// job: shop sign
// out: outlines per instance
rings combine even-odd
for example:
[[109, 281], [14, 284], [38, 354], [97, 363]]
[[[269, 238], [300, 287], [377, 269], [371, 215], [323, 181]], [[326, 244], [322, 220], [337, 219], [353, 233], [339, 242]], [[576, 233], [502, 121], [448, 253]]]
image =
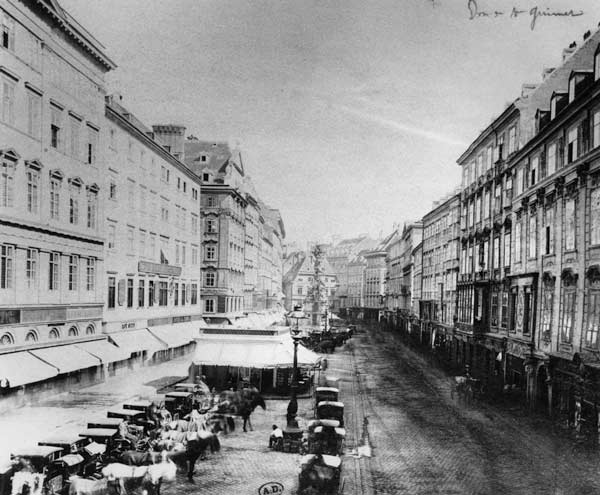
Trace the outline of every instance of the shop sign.
[[156, 263], [149, 262], [145, 261], [138, 261], [138, 271], [142, 273], [150, 273], [158, 275], [179, 277], [181, 275], [182, 267], [178, 266]]
[[0, 310], [0, 325], [4, 325], [15, 324], [20, 322], [20, 310], [14, 310]]
[[169, 317], [160, 317], [162, 318], [157, 318], [149, 319], [148, 322], [148, 327], [167, 325], [171, 323], [171, 318]]
[[23, 309], [21, 312], [21, 323], [42, 322], [65, 321], [67, 318], [67, 307], [60, 307], [58, 308], [50, 308], [28, 309]]
[[507, 345], [507, 352], [515, 356], [520, 358], [524, 358], [528, 353], [529, 351], [528, 347], [525, 346], [521, 344], [513, 342], [508, 342]]
[[100, 318], [102, 315], [102, 306], [97, 307], [75, 308], [67, 308], [66, 319], [70, 320], [75, 319], [87, 319]]
[[174, 317], [173, 318], [173, 323], [191, 322], [191, 316], [176, 316]]

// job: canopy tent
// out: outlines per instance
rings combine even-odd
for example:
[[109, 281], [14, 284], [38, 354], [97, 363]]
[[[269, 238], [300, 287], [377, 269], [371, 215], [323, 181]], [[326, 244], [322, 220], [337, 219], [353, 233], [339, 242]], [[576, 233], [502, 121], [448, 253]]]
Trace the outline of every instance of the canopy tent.
[[126, 360], [130, 357], [130, 353], [123, 349], [116, 346], [105, 340], [96, 340], [98, 341], [93, 341], [77, 343], [75, 346], [98, 358], [104, 363], [111, 363], [119, 361]]
[[166, 344], [156, 338], [146, 329], [139, 329], [134, 330], [109, 334], [110, 338], [114, 341], [119, 348], [123, 349], [129, 353], [129, 354], [137, 352], [147, 351], [149, 357], [156, 352], [167, 348]]
[[69, 345], [65, 345], [44, 348], [28, 351], [33, 355], [58, 369], [60, 374], [82, 370], [88, 368], [97, 366], [101, 364], [100, 359], [84, 351], [73, 344]]
[[58, 374], [57, 369], [25, 351], [0, 355], [0, 378], [7, 378], [11, 387], [19, 386], [40, 381], [54, 377]]
[[[198, 365], [264, 368], [274, 368], [291, 367], [293, 363], [293, 345], [291, 338], [288, 340], [239, 342], [220, 340], [199, 340], [193, 362]], [[316, 366], [322, 357], [298, 343], [298, 366]]]

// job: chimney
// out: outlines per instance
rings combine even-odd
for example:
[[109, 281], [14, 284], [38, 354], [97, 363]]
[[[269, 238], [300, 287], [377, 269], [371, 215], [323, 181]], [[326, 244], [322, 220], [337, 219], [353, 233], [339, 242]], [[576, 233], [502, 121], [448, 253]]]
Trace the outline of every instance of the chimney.
[[542, 74], [542, 80], [544, 81], [553, 73], [555, 69], [553, 68], [544, 68]]
[[156, 140], [160, 141], [169, 152], [181, 161], [184, 159], [184, 151], [185, 125], [169, 124], [163, 125], [160, 124], [151, 126]]
[[523, 84], [522, 86], [521, 97], [525, 98], [532, 94], [538, 86], [535, 84]]
[[568, 48], [563, 49], [562, 56], [562, 60], [563, 62], [576, 51], [576, 42], [572, 42], [569, 46]]

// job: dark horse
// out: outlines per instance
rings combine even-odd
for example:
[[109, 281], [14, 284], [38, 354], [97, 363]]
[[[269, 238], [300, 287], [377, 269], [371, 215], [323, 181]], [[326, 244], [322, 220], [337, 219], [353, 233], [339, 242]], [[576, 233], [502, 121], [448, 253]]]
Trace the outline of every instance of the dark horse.
[[248, 425], [252, 431], [250, 416], [255, 409], [259, 406], [266, 411], [266, 404], [257, 387], [248, 387], [237, 391], [226, 391], [222, 392], [220, 397], [221, 403], [219, 407], [219, 412], [223, 413], [228, 412], [232, 414], [239, 414], [243, 420], [243, 432], [247, 431], [246, 426]]
[[243, 431], [246, 432], [246, 425], [248, 425], [251, 431], [253, 430], [252, 425], [250, 420], [250, 416], [255, 409], [259, 406], [264, 410], [266, 410], [266, 403], [261, 395], [257, 395], [250, 399], [244, 399], [241, 403], [239, 407], [239, 413], [243, 420]]
[[196, 462], [200, 457], [204, 457], [209, 447], [212, 454], [220, 450], [220, 443], [217, 435], [212, 433], [202, 432], [197, 432], [192, 438], [188, 437], [186, 450], [177, 452], [169, 452], [167, 457], [177, 464], [187, 467], [187, 474], [188, 480], [192, 481]]

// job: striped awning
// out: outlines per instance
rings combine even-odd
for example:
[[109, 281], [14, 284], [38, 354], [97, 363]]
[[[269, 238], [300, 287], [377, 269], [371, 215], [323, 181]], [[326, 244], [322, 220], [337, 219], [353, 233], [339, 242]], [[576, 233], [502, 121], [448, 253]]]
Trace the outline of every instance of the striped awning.
[[20, 386], [45, 380], [54, 377], [58, 374], [58, 370], [54, 367], [44, 362], [28, 352], [23, 351], [0, 355], [0, 379], [4, 378], [8, 379], [10, 387]]
[[76, 371], [100, 365], [102, 361], [97, 357], [92, 355], [73, 344], [36, 349], [29, 351], [33, 355], [58, 369], [60, 374]]
[[156, 352], [167, 349], [167, 345], [155, 337], [146, 328], [109, 334], [110, 338], [116, 343], [118, 347], [126, 351], [130, 354], [145, 351], [147, 351], [149, 357]]
[[112, 344], [106, 340], [95, 340], [97, 341], [84, 342], [76, 344], [77, 347], [90, 354], [100, 359], [104, 363], [111, 363], [119, 361], [126, 360], [130, 357], [130, 353], [123, 349], [117, 346]]

